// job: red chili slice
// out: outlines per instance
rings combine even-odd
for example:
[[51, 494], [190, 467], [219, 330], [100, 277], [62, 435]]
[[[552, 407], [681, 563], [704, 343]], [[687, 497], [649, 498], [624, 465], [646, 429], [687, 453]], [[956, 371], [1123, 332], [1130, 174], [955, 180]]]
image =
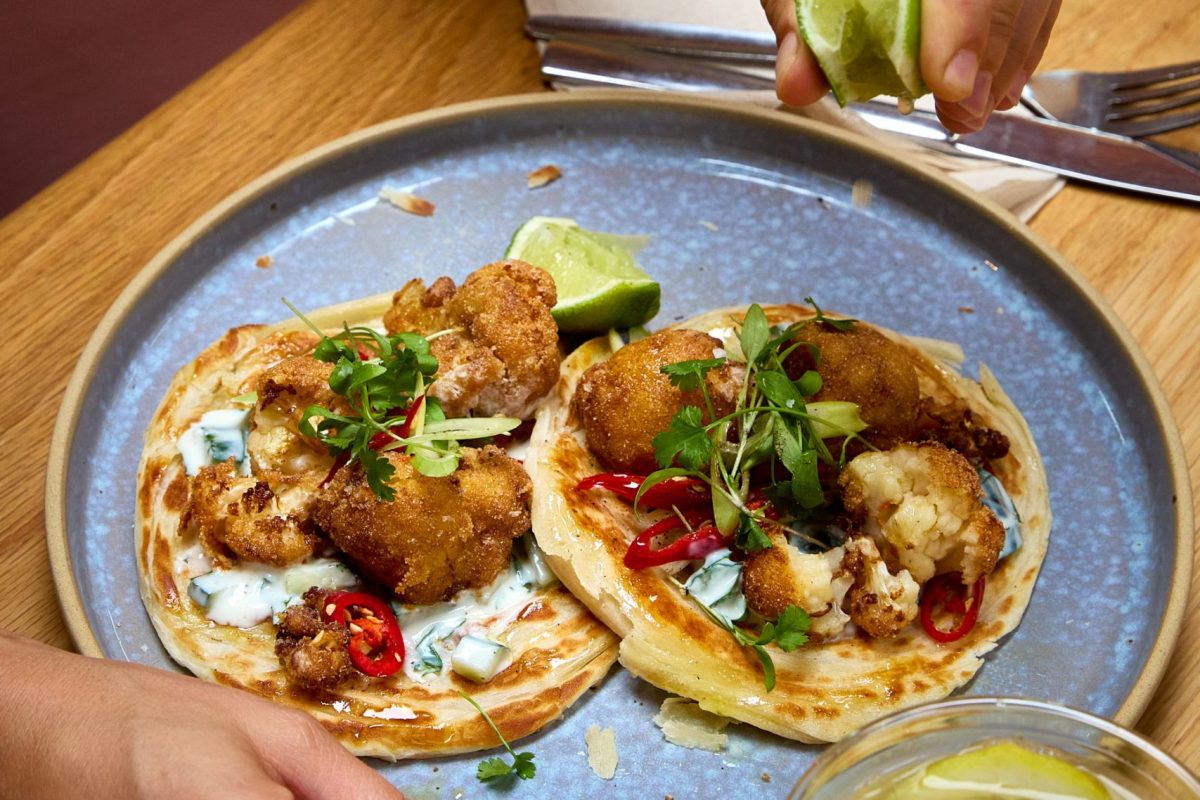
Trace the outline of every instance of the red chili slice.
[[[702, 480], [684, 477], [675, 477], [654, 485], [645, 491], [637, 504], [642, 508], [657, 509], [675, 507], [687, 509], [708, 507], [712, 501], [710, 489]], [[609, 491], [626, 501], [632, 503], [647, 476], [628, 473], [602, 473], [585, 478], [577, 484], [576, 489], [583, 492], [598, 487]]]
[[[981, 576], [970, 588], [970, 598], [967, 597], [967, 588], [962, 583], [962, 575], [956, 572], [935, 576], [925, 585], [920, 603], [920, 616], [922, 625], [927, 634], [939, 643], [950, 643], [960, 639], [972, 630], [976, 624], [983, 599], [986, 579]], [[962, 615], [958, 623], [948, 631], [937, 628], [933, 613], [939, 608]]]
[[653, 540], [660, 535], [684, 527], [684, 521], [675, 515], [665, 518], [647, 528], [631, 542], [624, 557], [624, 563], [628, 568], [638, 570], [684, 560], [700, 559], [728, 545], [729, 540], [709, 521], [707, 513], [695, 512], [686, 512], [683, 517], [692, 531], [681, 536], [670, 544], [657, 549], [653, 548]]
[[385, 602], [369, 594], [349, 591], [336, 591], [329, 594], [325, 599], [321, 614], [325, 621], [341, 625], [351, 630], [351, 638], [348, 649], [351, 661], [358, 670], [371, 677], [386, 677], [400, 670], [403, 666], [405, 650], [401, 629], [391, 610]]

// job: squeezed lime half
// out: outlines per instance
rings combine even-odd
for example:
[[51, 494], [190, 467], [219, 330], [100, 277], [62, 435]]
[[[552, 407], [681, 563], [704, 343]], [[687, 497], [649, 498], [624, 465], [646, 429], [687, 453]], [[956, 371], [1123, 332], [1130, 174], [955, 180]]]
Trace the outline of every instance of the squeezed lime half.
[[795, 0], [800, 32], [824, 72], [836, 98], [841, 105], [866, 100], [881, 94], [911, 99], [921, 96], [928, 91], [921, 78], [919, 68], [920, 26], [920, 0]]
[[988, 800], [992, 798], [1020, 798], [1024, 800], [1110, 800], [1111, 794], [1097, 778], [1060, 757], [1032, 750], [1014, 742], [1001, 742], [933, 762], [918, 773], [903, 780], [881, 796], [890, 800]]
[[572, 219], [545, 217], [536, 217], [518, 227], [504, 256], [525, 261], [546, 270], [555, 280], [558, 300], [551, 312], [561, 331], [598, 333], [614, 329], [624, 329], [643, 324], [658, 312], [661, 286], [638, 267], [630, 249], [639, 242], [637, 237], [624, 237], [584, 230]]

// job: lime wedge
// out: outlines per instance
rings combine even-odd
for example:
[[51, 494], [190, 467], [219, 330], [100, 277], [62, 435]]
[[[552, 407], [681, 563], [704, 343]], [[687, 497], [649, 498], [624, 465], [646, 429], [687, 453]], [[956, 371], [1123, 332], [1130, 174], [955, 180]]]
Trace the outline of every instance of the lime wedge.
[[1110, 794], [1097, 778], [1058, 757], [1033, 751], [1012, 742], [1002, 742], [934, 762], [919, 773], [897, 784], [886, 797], [892, 800], [984, 800], [988, 798], [1024, 798], [1028, 800], [1110, 800]]
[[643, 324], [658, 312], [660, 297], [660, 286], [636, 265], [629, 246], [638, 244], [636, 237], [623, 237], [583, 230], [573, 219], [535, 217], [517, 229], [504, 257], [523, 260], [547, 271], [555, 280], [558, 298], [552, 313], [561, 330], [569, 332], [603, 332], [614, 328], [623, 329]]
[[927, 93], [919, 71], [920, 19], [920, 0], [795, 0], [800, 32], [822, 68], [840, 105], [867, 100], [880, 94], [912, 99]]

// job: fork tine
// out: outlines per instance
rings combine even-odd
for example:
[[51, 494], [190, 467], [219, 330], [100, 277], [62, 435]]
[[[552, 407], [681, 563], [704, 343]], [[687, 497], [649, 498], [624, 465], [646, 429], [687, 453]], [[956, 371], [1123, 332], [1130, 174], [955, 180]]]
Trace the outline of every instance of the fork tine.
[[1167, 111], [1192, 105], [1200, 102], [1200, 92], [1195, 94], [1172, 98], [1152, 105], [1148, 104], [1138, 105], [1115, 104], [1105, 116], [1108, 121], [1132, 119], [1139, 117], [1154, 115]]
[[1113, 96], [1113, 105], [1129, 104], [1151, 99], [1170, 96], [1195, 89], [1200, 89], [1200, 79], [1165, 85], [1159, 85], [1132, 91], [1116, 91]]
[[1108, 74], [1113, 89], [1135, 88], [1162, 81], [1171, 80], [1200, 74], [1200, 61], [1195, 61], [1142, 70]]
[[1102, 128], [1110, 132], [1135, 138], [1150, 136], [1200, 124], [1200, 108], [1188, 112], [1158, 116], [1139, 121], [1119, 120], [1108, 122]]

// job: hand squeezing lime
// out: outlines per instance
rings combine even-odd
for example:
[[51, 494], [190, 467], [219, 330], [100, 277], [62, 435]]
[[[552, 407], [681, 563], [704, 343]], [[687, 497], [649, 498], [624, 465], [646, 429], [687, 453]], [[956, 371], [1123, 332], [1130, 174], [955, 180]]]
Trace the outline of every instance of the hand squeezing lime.
[[555, 280], [559, 300], [551, 312], [561, 330], [571, 332], [602, 332], [612, 329], [625, 329], [644, 323], [658, 312], [660, 297], [660, 286], [637, 266], [627, 244], [631, 238], [583, 230], [571, 219], [535, 217], [521, 226], [514, 235], [505, 256], [522, 260], [546, 270]]
[[927, 92], [919, 71], [920, 19], [920, 0], [796, 0], [799, 30], [824, 72], [835, 96], [841, 105], [869, 99], [880, 94], [891, 95], [911, 101]]

